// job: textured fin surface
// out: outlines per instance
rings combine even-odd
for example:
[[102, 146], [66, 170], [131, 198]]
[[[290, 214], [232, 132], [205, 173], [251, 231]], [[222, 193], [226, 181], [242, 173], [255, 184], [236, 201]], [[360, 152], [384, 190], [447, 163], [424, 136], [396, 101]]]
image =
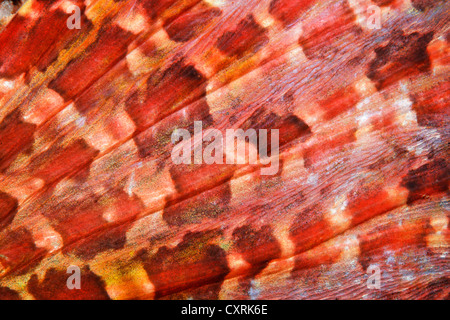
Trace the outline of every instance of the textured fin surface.
[[[450, 4], [446, 1], [408, 0], [229, 0], [29, 0], [1, 2], [0, 6], [0, 299], [450, 299], [450, 205], [449, 201], [450, 83]], [[171, 157], [174, 147], [170, 137], [175, 130], [185, 129], [193, 135], [195, 121], [202, 121], [203, 130], [254, 129], [279, 130], [279, 156], [272, 152], [274, 141], [269, 141], [271, 159], [278, 156], [280, 169], [274, 175], [262, 175], [263, 163], [176, 164]], [[81, 269], [81, 290], [69, 290], [66, 284], [70, 265]], [[381, 271], [380, 288], [368, 286], [371, 267]], [[79, 29], [68, 29], [74, 6], [79, 8]], [[380, 28], [369, 27], [374, 12], [379, 14]], [[202, 153], [209, 144], [193, 141]], [[257, 147], [248, 141], [248, 150]]]

